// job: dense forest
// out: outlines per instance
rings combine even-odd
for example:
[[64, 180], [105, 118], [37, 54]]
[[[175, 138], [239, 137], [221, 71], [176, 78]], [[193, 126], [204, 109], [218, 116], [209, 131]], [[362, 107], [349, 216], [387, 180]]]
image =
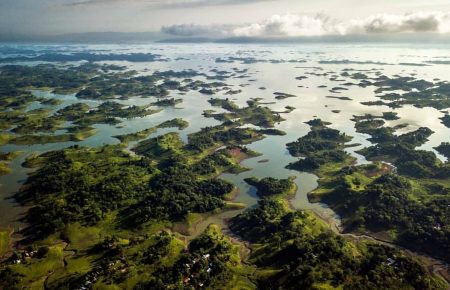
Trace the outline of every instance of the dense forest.
[[[440, 162], [433, 152], [414, 149], [424, 142], [431, 133], [429, 129], [423, 128], [401, 135], [394, 135], [395, 128], [383, 127], [383, 119], [375, 119], [371, 116], [355, 117], [357, 130], [372, 135], [371, 139], [378, 144], [358, 151], [369, 159], [392, 161], [393, 165], [377, 162], [370, 165], [354, 166], [351, 157], [343, 151], [345, 139], [338, 132], [334, 132], [334, 138], [326, 139], [319, 133], [310, 133], [297, 141], [287, 145], [291, 153], [298, 155], [303, 154], [307, 157], [288, 166], [292, 168], [302, 170], [309, 169], [317, 173], [321, 179], [319, 188], [310, 194], [310, 199], [324, 201], [344, 217], [344, 224], [347, 231], [365, 232], [367, 229], [374, 233], [384, 233], [383, 237], [418, 251], [423, 251], [450, 262], [449, 250], [450, 239], [450, 214], [448, 210], [448, 195], [449, 191], [447, 172], [450, 164]], [[312, 132], [326, 129], [317, 120], [312, 123]], [[303, 151], [304, 143], [314, 147]], [[333, 158], [329, 156], [340, 156], [343, 158]], [[328, 156], [324, 161], [322, 156]], [[322, 127], [314, 128], [318, 124]]]
[[325, 224], [307, 212], [295, 211], [290, 210], [282, 201], [276, 198], [263, 198], [255, 208], [232, 219], [230, 225], [231, 229], [237, 234], [250, 241], [256, 245], [249, 259], [256, 264], [262, 271], [258, 284], [259, 289], [325, 289], [329, 288], [352, 289], [433, 289], [441, 287], [439, 281], [430, 279], [425, 268], [399, 251], [392, 248], [375, 244], [370, 242], [356, 244], [336, 235], [327, 228]]

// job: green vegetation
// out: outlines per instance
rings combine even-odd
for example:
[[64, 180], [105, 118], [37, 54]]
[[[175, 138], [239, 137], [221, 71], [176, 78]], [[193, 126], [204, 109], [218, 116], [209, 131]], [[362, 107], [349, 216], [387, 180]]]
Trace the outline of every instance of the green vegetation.
[[276, 179], [271, 177], [267, 177], [262, 179], [258, 179], [254, 177], [250, 178], [246, 178], [245, 181], [249, 184], [256, 187], [257, 191], [257, 195], [262, 198], [266, 197], [279, 195], [290, 196], [294, 196], [297, 189], [296, 185], [293, 181], [295, 177], [291, 177], [286, 179]]
[[126, 144], [133, 141], [136, 141], [147, 138], [150, 135], [156, 132], [157, 130], [157, 128], [153, 127], [146, 129], [133, 133], [123, 135], [113, 136], [118, 139], [119, 139], [121, 143], [125, 143]]
[[214, 106], [218, 106], [224, 109], [229, 111], [229, 113], [218, 113], [206, 112], [203, 114], [207, 117], [211, 117], [224, 122], [226, 121], [231, 122], [231, 121], [239, 123], [242, 125], [247, 124], [251, 124], [262, 127], [273, 127], [276, 122], [280, 122], [284, 120], [279, 114], [273, 111], [266, 107], [259, 106], [258, 102], [252, 101], [248, 101], [248, 106], [244, 108], [239, 108], [235, 103], [228, 99], [219, 99], [210, 99], [209, 102]]
[[[113, 101], [105, 101], [93, 109], [82, 101], [59, 109], [54, 113], [54, 107], [62, 103], [60, 99], [39, 97], [29, 92], [33, 89], [39, 89], [61, 94], [73, 94], [81, 100], [88, 99], [100, 100], [125, 99], [132, 97], [146, 97], [151, 96], [164, 97], [174, 90], [185, 92], [193, 90], [200, 91], [214, 89], [214, 91], [228, 90], [226, 84], [218, 82], [207, 83], [199, 80], [192, 81], [191, 77], [200, 76], [215, 80], [215, 76], [209, 76], [190, 70], [177, 72], [173, 71], [156, 71], [152, 75], [144, 76], [138, 75], [136, 71], [129, 71], [115, 65], [102, 65], [91, 63], [86, 63], [76, 66], [61, 66], [49, 64], [40, 64], [35, 66], [15, 65], [5, 65], [0, 68], [0, 127], [1, 131], [0, 144], [11, 143], [21, 145], [28, 145], [71, 141], [76, 142], [81, 141], [95, 134], [92, 126], [96, 124], [106, 124], [115, 125], [121, 123], [123, 119], [144, 117], [160, 111], [151, 109], [151, 105], [160, 106], [170, 106], [180, 103], [183, 99], [160, 99], [152, 104], [141, 106], [126, 106]], [[30, 105], [39, 105], [38, 109], [30, 109]], [[181, 124], [177, 125], [182, 130], [187, 124]], [[67, 133], [56, 132], [63, 130]]]
[[450, 115], [446, 114], [444, 117], [440, 118], [442, 121], [442, 125], [443, 123], [446, 127], [450, 128]]
[[429, 81], [421, 79], [417, 79], [411, 76], [401, 76], [397, 75], [390, 77], [383, 75], [379, 75], [373, 79], [359, 73], [350, 74], [346, 72], [346, 76], [362, 82], [358, 84], [363, 87], [370, 86], [374, 86], [377, 88], [375, 92], [381, 100], [377, 103], [370, 102], [364, 104], [371, 105], [385, 105], [393, 108], [397, 108], [406, 105], [413, 105], [420, 108], [427, 107], [432, 107], [439, 110], [448, 108], [450, 105], [449, 94], [450, 96], [450, 86], [448, 82], [444, 81]]
[[336, 130], [326, 127], [327, 123], [322, 122], [320, 119], [316, 119], [307, 123], [311, 126], [311, 131], [305, 136], [298, 139], [297, 141], [287, 144], [287, 148], [291, 155], [298, 157], [305, 157], [304, 159], [300, 159], [297, 161], [288, 165], [289, 168], [296, 169], [302, 171], [316, 171], [322, 166], [339, 166], [343, 164], [351, 162], [351, 158], [349, 158], [344, 151], [345, 146], [344, 143], [349, 142], [352, 138], [343, 134]]
[[[2, 66], [1, 70], [0, 85], [0, 93], [7, 95], [14, 96], [17, 92], [21, 93], [21, 89], [32, 88], [50, 88], [59, 93], [76, 93], [76, 96], [81, 99], [113, 99], [119, 97], [126, 98], [134, 96], [149, 96], [164, 97], [168, 95], [170, 90], [177, 90], [185, 92], [190, 90], [225, 89], [225, 84], [216, 82], [210, 83], [189, 79], [196, 76], [207, 76], [191, 70], [177, 72], [173, 71], [156, 71], [152, 75], [144, 76], [138, 75], [136, 71], [119, 70], [113, 65], [108, 66], [91, 63], [86, 63], [78, 66], [67, 66], [63, 67], [49, 64], [42, 64], [34, 66], [8, 65]], [[173, 79], [183, 79], [182, 83]]]
[[187, 250], [180, 255], [171, 267], [166, 267], [155, 273], [154, 277], [148, 281], [139, 283], [135, 289], [165, 289], [169, 288], [194, 289], [202, 288], [211, 289], [255, 289], [254, 285], [248, 280], [246, 276], [251, 274], [251, 268], [242, 264], [238, 246], [232, 244], [229, 238], [225, 237], [217, 226], [212, 225], [199, 237], [191, 242]]
[[163, 159], [170, 158], [174, 155], [181, 155], [181, 150], [184, 145], [182, 141], [177, 133], [172, 132], [167, 134], [146, 140], [139, 142], [136, 147], [133, 148], [133, 151], [140, 155], [143, 155], [152, 158]]
[[160, 99], [157, 101], [152, 103], [153, 105], [158, 106], [174, 106], [183, 102], [183, 100], [181, 99], [177, 99], [171, 98], [169, 99]]
[[[404, 124], [391, 128], [386, 126], [387, 121], [399, 119], [396, 112], [354, 117], [356, 131], [369, 135], [374, 145], [359, 151], [373, 164], [355, 166], [355, 159], [346, 153], [351, 137], [329, 127], [329, 123], [316, 119], [307, 122], [312, 128], [308, 134], [287, 145], [289, 153], [300, 159], [287, 166], [296, 170], [313, 172], [319, 176], [319, 187], [308, 195], [311, 200], [326, 203], [342, 217], [344, 230], [354, 233], [341, 235], [331, 231], [328, 224], [310, 212], [293, 210], [288, 202], [298, 190], [293, 176], [285, 179], [251, 177], [244, 180], [257, 189], [258, 204], [249, 208], [234, 201], [239, 189], [232, 183], [220, 178], [222, 173], [240, 173], [249, 169], [240, 163], [245, 159], [261, 155], [244, 146], [270, 135], [283, 136], [287, 133], [273, 127], [296, 108], [288, 106], [278, 112], [268, 108], [261, 98], [251, 98], [243, 108], [226, 98], [210, 98], [209, 103], [221, 111], [205, 110], [203, 115], [221, 121], [221, 125], [207, 127], [189, 135], [185, 142], [176, 131], [186, 129], [190, 123], [178, 117], [133, 133], [115, 136], [121, 144], [94, 147], [36, 146], [40, 152], [57, 147], [61, 150], [29, 154], [22, 165], [30, 169], [28, 179], [14, 195], [15, 200], [27, 210], [21, 217], [26, 226], [18, 231], [0, 231], [0, 288], [11, 289], [355, 289], [445, 289], [449, 286], [402, 250], [366, 239], [367, 234], [450, 262], [450, 226], [449, 204], [450, 188], [450, 164], [441, 161], [431, 152], [415, 149], [427, 141], [432, 131], [425, 127], [402, 135], [396, 134]], [[82, 52], [64, 55], [44, 52], [24, 60], [68, 60], [87, 59], [89, 63], [69, 64], [4, 65], [0, 67], [0, 144], [32, 145], [59, 142], [78, 142], [96, 134], [96, 128], [110, 127], [106, 131], [128, 127], [120, 125], [125, 119], [142, 118], [183, 102], [182, 98], [169, 98], [194, 91], [206, 95], [235, 95], [243, 92], [223, 82], [228, 78], [243, 78], [241, 88], [256, 80], [251, 70], [235, 68], [225, 71], [211, 67], [207, 75], [193, 70], [138, 72], [121, 66], [92, 63], [99, 60], [162, 61], [161, 56], [150, 54], [107, 55]], [[375, 103], [396, 107], [406, 104], [443, 108], [447, 105], [449, 84], [436, 80], [431, 82], [397, 76], [389, 78], [376, 71], [373, 79], [360, 72], [352, 73], [347, 70], [340, 75], [360, 82], [340, 85], [375, 86], [381, 100]], [[0, 175], [10, 173], [9, 165], [21, 152], [0, 153]], [[227, 57], [216, 62], [289, 62], [281, 60], [261, 60], [251, 57]], [[341, 81], [337, 72], [305, 73], [310, 75], [329, 76], [330, 81]], [[447, 158], [450, 154], [450, 144], [444, 142], [435, 149]], [[67, 96], [39, 97], [35, 89], [49, 91]], [[290, 94], [274, 92], [276, 100], [297, 97]], [[145, 97], [156, 97], [156, 101], [136, 101], [139, 105], [123, 105]], [[337, 93], [348, 88], [335, 86], [329, 91]], [[151, 135], [163, 128], [176, 128], [162, 131], [170, 133]], [[348, 101], [347, 97], [330, 97]], [[448, 114], [441, 119], [446, 125]]]
[[260, 154], [256, 152], [252, 151], [245, 147], [239, 146], [229, 146], [226, 148], [218, 150], [197, 162], [193, 166], [193, 170], [198, 173], [202, 175], [208, 175], [217, 176], [221, 172], [227, 172], [237, 174], [249, 170], [249, 169], [240, 165], [240, 162], [245, 159], [260, 156]]
[[448, 142], [444, 142], [439, 145], [440, 146], [435, 147], [435, 148], [437, 151], [448, 159], [450, 159], [450, 143]]
[[253, 142], [264, 138], [265, 137], [256, 130], [249, 128], [240, 128], [235, 126], [237, 125], [234, 124], [230, 125], [221, 125], [213, 127], [206, 127], [201, 129], [201, 131], [192, 134], [188, 136], [188, 142], [187, 146], [193, 150], [202, 151], [208, 148], [214, 147], [218, 147], [224, 145], [231, 145], [248, 144]]
[[159, 128], [168, 128], [175, 127], [179, 129], [180, 130], [182, 130], [188, 127], [189, 125], [189, 123], [188, 122], [184, 120], [179, 118], [175, 118], [175, 119], [168, 120], [162, 123], [157, 126]]
[[232, 219], [230, 225], [233, 232], [254, 243], [254, 249], [251, 254], [250, 261], [259, 267], [256, 273], [258, 289], [445, 289], [445, 283], [436, 278], [429, 275], [424, 267], [401, 252], [392, 248], [364, 242], [356, 244], [334, 234], [321, 222], [311, 214], [304, 212], [292, 211], [280, 200], [264, 198], [258, 202], [258, 206]]
[[357, 131], [371, 135], [369, 140], [378, 144], [373, 146], [363, 149], [358, 152], [370, 160], [383, 160], [391, 162], [397, 167], [399, 173], [413, 177], [422, 178], [428, 177], [439, 178], [450, 178], [449, 164], [443, 164], [436, 158], [435, 154], [429, 151], [417, 150], [414, 148], [425, 143], [433, 132], [427, 128], [420, 128], [415, 131], [400, 135], [395, 135], [395, 128], [385, 127], [380, 127], [380, 123], [375, 120], [358, 120], [355, 126]]
[[170, 120], [164, 122], [160, 124], [155, 127], [148, 128], [137, 132], [123, 135], [113, 136], [118, 139], [123, 143], [126, 144], [130, 142], [135, 141], [141, 140], [146, 138], [157, 131], [158, 128], [170, 128], [175, 127], [179, 129], [179, 130], [183, 130], [189, 126], [188, 122], [182, 119], [178, 118]]
[[[252, 272], [250, 267], [242, 264], [239, 248], [223, 235], [218, 226], [210, 225], [203, 234], [186, 245], [184, 241], [175, 235], [167, 231], [151, 231], [144, 234], [124, 232], [112, 236], [96, 237], [88, 236], [85, 228], [77, 232], [70, 232], [68, 237], [71, 241], [70, 248], [66, 250], [60, 245], [45, 247], [29, 247], [23, 250], [15, 252], [8, 265], [0, 270], [1, 283], [11, 282], [10, 289], [19, 289], [23, 286], [40, 288], [44, 287], [50, 289], [69, 289], [88, 288], [98, 289], [105, 287], [116, 289], [163, 289], [181, 287], [188, 289], [200, 287], [214, 287], [230, 289], [255, 289], [254, 285], [247, 278]], [[80, 244], [79, 238], [84, 238], [84, 244]], [[76, 246], [78, 251], [69, 250]]]
[[262, 134], [268, 135], [283, 136], [287, 133], [281, 130], [272, 128], [267, 128], [269, 129], [262, 129], [257, 131]]
[[49, 143], [70, 142], [70, 141], [77, 142], [82, 141], [89, 137], [90, 137], [96, 134], [96, 129], [89, 127], [76, 127], [75, 133], [59, 135], [24, 135], [17, 137], [11, 138], [8, 143], [13, 144], [22, 145], [45, 144]]
[[[16, 127], [11, 131], [17, 135], [11, 135], [5, 142], [22, 145], [26, 145], [73, 141], [81, 141], [95, 134], [96, 130], [90, 126], [97, 124], [117, 124], [122, 122], [119, 118], [132, 118], [143, 117], [158, 112], [147, 107], [149, 106], [133, 106], [127, 107], [115, 102], [108, 101], [101, 104], [96, 108], [92, 109], [86, 104], [82, 103], [78, 103], [64, 107], [51, 116], [48, 115], [49, 110], [45, 109], [39, 109], [27, 112], [24, 117], [22, 114], [15, 118], [8, 119], [8, 127], [15, 125]], [[47, 133], [52, 133], [60, 129], [64, 129], [68, 132], [65, 134], [35, 134], [40, 132]], [[73, 127], [63, 127], [66, 122], [70, 122], [76, 126]], [[21, 113], [18, 110], [17, 114]]]
[[[314, 132], [318, 130], [313, 127], [309, 134], [288, 146], [292, 154], [306, 155], [306, 158], [290, 165], [293, 169], [312, 170], [319, 175], [319, 187], [308, 196], [313, 200], [327, 203], [343, 218], [345, 229], [360, 232], [369, 230], [374, 233], [396, 233], [389, 238], [411, 249], [423, 251], [449, 262], [449, 227], [450, 217], [447, 205], [450, 189], [447, 163], [440, 162], [432, 152], [413, 149], [423, 143], [432, 132], [426, 128], [421, 128], [416, 131], [401, 135], [394, 135], [394, 128], [380, 127], [381, 122], [366, 116], [355, 118], [357, 130], [371, 135], [370, 140], [379, 143], [359, 151], [368, 159], [392, 161], [394, 165], [379, 162], [369, 165], [353, 166], [351, 157], [342, 151], [343, 143], [328, 144], [324, 142], [320, 134]], [[340, 136], [342, 142], [345, 137], [334, 131], [334, 136]], [[321, 123], [314, 120], [313, 124]]]
[[17, 152], [0, 153], [0, 176], [3, 175], [9, 174], [11, 171], [10, 167], [9, 169], [9, 164], [12, 160], [16, 158], [23, 153], [19, 151], [15, 151]]
[[8, 231], [0, 231], [0, 257], [3, 257], [10, 249], [10, 232]]
[[[259, 155], [243, 147], [231, 144], [255, 140], [261, 136], [250, 130], [224, 126], [205, 129], [190, 136], [188, 144], [184, 144], [176, 133], [170, 133], [150, 140], [152, 145], [145, 147], [141, 143], [149, 145], [147, 140], [140, 143], [136, 148], [144, 148], [141, 156], [133, 156], [123, 150], [121, 145], [101, 147], [97, 149], [76, 146], [29, 157], [24, 165], [38, 168], [29, 178], [23, 188], [15, 197], [20, 203], [32, 206], [25, 217], [30, 226], [22, 232], [27, 237], [23, 242], [34, 247], [17, 252], [0, 266], [0, 275], [5, 276], [5, 281], [15, 281], [15, 285], [33, 285], [41, 288], [45, 280], [48, 288], [55, 289], [107, 284], [128, 289], [138, 289], [161, 285], [221, 285], [254, 289], [253, 285], [246, 276], [251, 274], [247, 266], [241, 265], [240, 249], [223, 236], [217, 227], [212, 226], [202, 235], [190, 243], [187, 252], [183, 251], [185, 244], [174, 235], [160, 231], [177, 223], [184, 223], [191, 215], [215, 212], [221, 209], [236, 208], [231, 202], [229, 207], [226, 202], [234, 188], [233, 184], [215, 177], [225, 171], [235, 172], [246, 170], [239, 165], [240, 160]], [[207, 136], [215, 136], [214, 142], [199, 142]], [[44, 245], [49, 250], [39, 255], [38, 245]], [[71, 245], [66, 249], [58, 242], [60, 238]], [[231, 146], [221, 148], [225, 143]], [[181, 123], [175, 120], [172, 124]]]
[[276, 99], [280, 100], [288, 98], [298, 97], [292, 94], [290, 94], [279, 92], [275, 92], [274, 94]]
[[[133, 157], [122, 151], [121, 146], [107, 146], [97, 149], [93, 149], [73, 147], [59, 151], [46, 153], [27, 161], [27, 165], [41, 165], [37, 172], [29, 178], [23, 190], [16, 195], [17, 200], [25, 204], [38, 204], [27, 213], [27, 221], [32, 224], [27, 233], [40, 238], [65, 229], [70, 223], [79, 222], [85, 225], [94, 225], [105, 218], [106, 213], [119, 210], [118, 221], [125, 227], [140, 225], [150, 220], [171, 221], [180, 221], [190, 212], [208, 212], [224, 206], [222, 198], [233, 190], [233, 185], [221, 180], [203, 178], [186, 163], [183, 158], [167, 147], [169, 140], [176, 140], [176, 136], [172, 133], [159, 137], [160, 142], [155, 143], [156, 148], [152, 148], [152, 155], [148, 152], [147, 156], [155, 157], [163, 163], [159, 166], [147, 157]], [[183, 145], [181, 141], [177, 145]]]

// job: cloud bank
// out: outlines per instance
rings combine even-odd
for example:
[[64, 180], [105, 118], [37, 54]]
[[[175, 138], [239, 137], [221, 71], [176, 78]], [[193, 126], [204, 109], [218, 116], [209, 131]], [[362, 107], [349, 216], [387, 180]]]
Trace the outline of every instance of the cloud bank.
[[235, 37], [292, 37], [313, 36], [336, 35], [370, 34], [417, 33], [450, 33], [450, 13], [438, 12], [417, 12], [400, 15], [388, 14], [378, 14], [362, 19], [352, 19], [345, 21], [332, 18], [324, 14], [317, 14], [313, 16], [288, 14], [280, 15], [274, 15], [267, 19], [259, 23], [254, 23], [243, 25], [224, 25], [202, 26], [193, 24], [166, 26], [162, 28], [162, 32], [175, 36], [209, 36], [214, 35], [218, 37], [230, 36]]

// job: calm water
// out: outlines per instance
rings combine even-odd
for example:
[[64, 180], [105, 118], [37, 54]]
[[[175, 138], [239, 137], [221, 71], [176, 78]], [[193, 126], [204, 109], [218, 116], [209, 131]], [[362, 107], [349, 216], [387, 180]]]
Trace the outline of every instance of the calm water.
[[[450, 58], [449, 46], [367, 45], [229, 45], [204, 44], [174, 45], [157, 44], [153, 45], [116, 45], [14, 46], [18, 48], [63, 52], [90, 51], [101, 53], [117, 53], [148, 52], [160, 54], [171, 60], [167, 62], [134, 63], [122, 62], [112, 62], [137, 71], [142, 74], [148, 74], [158, 70], [177, 70], [191, 69], [211, 75], [213, 69], [228, 71], [247, 69], [248, 78], [227, 78], [224, 82], [244, 92], [237, 95], [225, 96], [219, 93], [213, 97], [229, 97], [242, 107], [251, 98], [264, 98], [263, 102], [277, 102], [266, 106], [281, 112], [288, 105], [297, 108], [292, 113], [282, 115], [286, 120], [275, 127], [287, 131], [287, 136], [270, 136], [247, 147], [261, 153], [261, 157], [245, 160], [242, 164], [253, 169], [238, 175], [223, 174], [222, 177], [235, 183], [241, 191], [235, 201], [245, 203], [249, 206], [256, 204], [255, 189], [242, 181], [248, 176], [286, 178], [294, 175], [299, 189], [291, 204], [298, 209], [311, 209], [322, 216], [339, 222], [339, 218], [326, 205], [309, 203], [306, 194], [317, 186], [317, 177], [312, 174], [286, 170], [285, 166], [296, 159], [288, 154], [285, 144], [307, 134], [309, 126], [303, 123], [317, 117], [332, 123], [332, 127], [355, 137], [350, 143], [357, 143], [362, 145], [347, 149], [361, 164], [368, 162], [354, 151], [370, 145], [366, 135], [355, 132], [352, 116], [368, 113], [377, 114], [392, 110], [383, 106], [364, 106], [359, 102], [379, 100], [375, 96], [373, 87], [363, 88], [352, 86], [338, 94], [332, 94], [328, 90], [350, 80], [340, 77], [338, 81], [330, 81], [330, 76], [318, 76], [307, 74], [330, 72], [339, 75], [343, 69], [369, 70], [373, 69], [387, 76], [400, 75], [412, 75], [427, 80], [439, 79], [450, 80], [450, 65], [435, 65], [423, 67], [396, 65], [400, 63], [419, 63], [429, 60]], [[150, 137], [177, 130], [185, 141], [190, 133], [203, 127], [216, 125], [220, 122], [202, 116], [202, 111], [210, 108], [220, 112], [221, 108], [212, 108], [207, 100], [211, 97], [190, 91], [185, 96], [171, 91], [171, 97], [182, 98], [184, 102], [173, 108], [167, 108], [153, 115], [124, 121], [119, 127], [107, 125], [95, 125], [99, 133], [77, 144], [89, 146], [99, 146], [119, 143], [112, 136], [140, 131], [172, 118], [184, 118], [191, 126], [182, 131], [172, 128], [159, 130]], [[0, 226], [20, 225], [18, 218], [23, 210], [8, 197], [19, 189], [30, 171], [20, 166], [28, 154], [60, 149], [75, 144], [74, 142], [26, 146], [7, 145], [0, 148], [2, 152], [19, 150], [25, 153], [11, 163], [12, 174], [0, 177]], [[450, 139], [450, 130], [437, 120], [445, 114], [433, 108], [418, 109], [411, 105], [396, 110], [400, 120], [386, 122], [388, 126], [407, 123], [406, 132], [422, 126], [428, 127], [435, 132], [421, 148], [435, 152], [432, 148]], [[263, 60], [306, 60], [304, 63], [285, 62], [281, 63], [259, 62], [251, 64], [233, 63], [216, 63], [214, 59], [228, 57], [252, 57]], [[80, 101], [73, 95], [56, 95], [42, 91], [33, 91], [37, 96], [57, 98], [64, 102], [54, 110]], [[363, 64], [318, 64], [319, 60], [343, 60], [381, 62], [395, 65]], [[120, 103], [142, 105], [155, 101], [155, 99], [135, 97]], [[277, 91], [294, 94], [299, 97], [275, 101], [273, 93]], [[214, 217], [207, 221], [219, 222], [240, 212], [232, 211]], [[0, 57], [8, 56], [8, 46], [0, 46]], [[329, 95], [350, 97], [351, 101], [327, 98]], [[100, 102], [86, 101], [91, 106], [97, 106]], [[32, 104], [29, 109], [39, 108], [38, 104]], [[307, 76], [307, 79], [297, 80], [297, 76]], [[318, 88], [324, 84], [327, 88]], [[265, 163], [257, 162], [268, 159]], [[444, 161], [444, 156], [438, 156]]]

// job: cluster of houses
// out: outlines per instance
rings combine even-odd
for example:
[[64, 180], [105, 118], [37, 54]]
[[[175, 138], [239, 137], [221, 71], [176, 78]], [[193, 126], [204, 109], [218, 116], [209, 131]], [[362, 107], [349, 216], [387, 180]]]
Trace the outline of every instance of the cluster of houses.
[[85, 290], [92, 289], [93, 284], [97, 281], [100, 276], [108, 275], [106, 274], [111, 273], [118, 273], [116, 272], [124, 273], [128, 271], [129, 266], [124, 256], [121, 255], [119, 258], [106, 264], [106, 266], [101, 266], [85, 275], [84, 280], [79, 287], [78, 290]]
[[38, 250], [28, 249], [17, 253], [19, 252], [15, 252], [12, 258], [13, 265], [14, 264], [24, 264], [26, 263], [38, 255]]
[[92, 285], [97, 281], [98, 277], [101, 273], [100, 269], [89, 273], [84, 277], [84, 282], [81, 283], [83, 284], [76, 289], [81, 290], [85, 290], [92, 289]]
[[189, 263], [187, 263], [184, 265], [187, 271], [186, 275], [183, 279], [183, 283], [186, 285], [190, 285], [194, 287], [195, 289], [203, 287], [205, 284], [205, 282], [198, 282], [197, 279], [200, 275], [202, 268], [203, 267], [199, 266], [200, 262], [206, 262], [207, 268], [205, 273], [210, 274], [212, 271], [213, 264], [209, 261], [210, 255], [211, 254], [205, 254], [200, 258], [198, 258], [193, 260]]

